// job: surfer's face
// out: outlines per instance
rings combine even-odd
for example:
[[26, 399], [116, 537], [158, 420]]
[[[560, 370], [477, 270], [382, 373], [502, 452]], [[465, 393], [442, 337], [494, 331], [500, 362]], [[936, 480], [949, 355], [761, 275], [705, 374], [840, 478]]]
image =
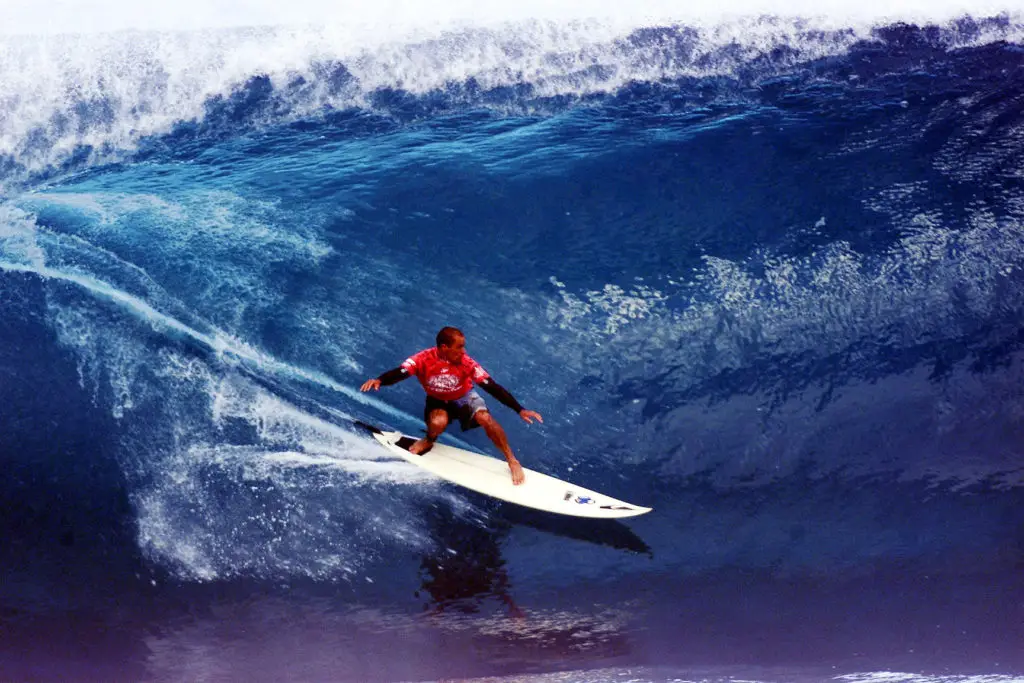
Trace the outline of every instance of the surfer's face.
[[438, 347], [441, 356], [450, 363], [458, 363], [461, 361], [465, 351], [465, 339], [462, 337], [457, 337], [450, 346], [442, 344]]

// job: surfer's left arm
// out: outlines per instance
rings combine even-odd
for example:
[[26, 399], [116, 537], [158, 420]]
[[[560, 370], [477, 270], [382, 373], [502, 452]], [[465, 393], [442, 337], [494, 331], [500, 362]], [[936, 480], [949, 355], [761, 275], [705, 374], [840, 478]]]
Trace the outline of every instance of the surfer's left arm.
[[526, 423], [532, 423], [535, 418], [538, 422], [544, 423], [540, 414], [534, 411], [525, 409], [512, 395], [509, 391], [496, 382], [488, 376], [478, 382], [479, 386], [485, 391], [496, 398], [500, 402], [516, 412]]

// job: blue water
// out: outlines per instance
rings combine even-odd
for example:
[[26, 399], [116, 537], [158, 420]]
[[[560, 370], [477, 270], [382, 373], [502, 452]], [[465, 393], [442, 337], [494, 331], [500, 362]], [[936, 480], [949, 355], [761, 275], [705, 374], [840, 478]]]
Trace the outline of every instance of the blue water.
[[[0, 115], [0, 506], [2, 521], [0, 676], [6, 680], [427, 680], [497, 676], [517, 680], [1010, 680], [1024, 672], [1024, 23], [1008, 15], [842, 28], [768, 16], [715, 27], [661, 25], [612, 30], [598, 25], [527, 23], [496, 30], [466, 28], [347, 51], [325, 33], [259, 29], [2, 40]], [[469, 352], [545, 422], [529, 427], [495, 405], [522, 464], [655, 510], [620, 524], [577, 521], [514, 508], [439, 482], [393, 458], [351, 425], [354, 418], [416, 434], [423, 396], [412, 381], [363, 396], [357, 386], [430, 344], [443, 324], [464, 329]], [[494, 454], [480, 430], [445, 438]]]

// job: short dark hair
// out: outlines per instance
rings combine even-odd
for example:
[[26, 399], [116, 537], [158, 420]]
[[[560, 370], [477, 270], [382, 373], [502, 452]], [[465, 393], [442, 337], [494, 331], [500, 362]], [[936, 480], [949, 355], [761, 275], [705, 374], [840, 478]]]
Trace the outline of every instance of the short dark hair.
[[439, 331], [436, 336], [436, 342], [437, 346], [445, 345], [446, 346], [452, 346], [454, 342], [457, 338], [466, 338], [462, 331], [454, 327], [446, 326]]

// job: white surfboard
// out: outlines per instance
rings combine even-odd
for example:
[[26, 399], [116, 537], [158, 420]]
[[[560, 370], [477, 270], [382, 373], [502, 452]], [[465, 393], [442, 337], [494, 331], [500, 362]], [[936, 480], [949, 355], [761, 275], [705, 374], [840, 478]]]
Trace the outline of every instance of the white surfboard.
[[506, 461], [435, 442], [431, 450], [422, 455], [413, 455], [407, 449], [416, 439], [397, 432], [383, 432], [373, 429], [373, 437], [395, 455], [442, 478], [480, 493], [510, 502], [544, 511], [586, 518], [621, 518], [635, 516], [649, 512], [651, 508], [636, 506], [529, 469], [524, 468], [525, 482], [517, 486], [512, 483], [510, 471]]

